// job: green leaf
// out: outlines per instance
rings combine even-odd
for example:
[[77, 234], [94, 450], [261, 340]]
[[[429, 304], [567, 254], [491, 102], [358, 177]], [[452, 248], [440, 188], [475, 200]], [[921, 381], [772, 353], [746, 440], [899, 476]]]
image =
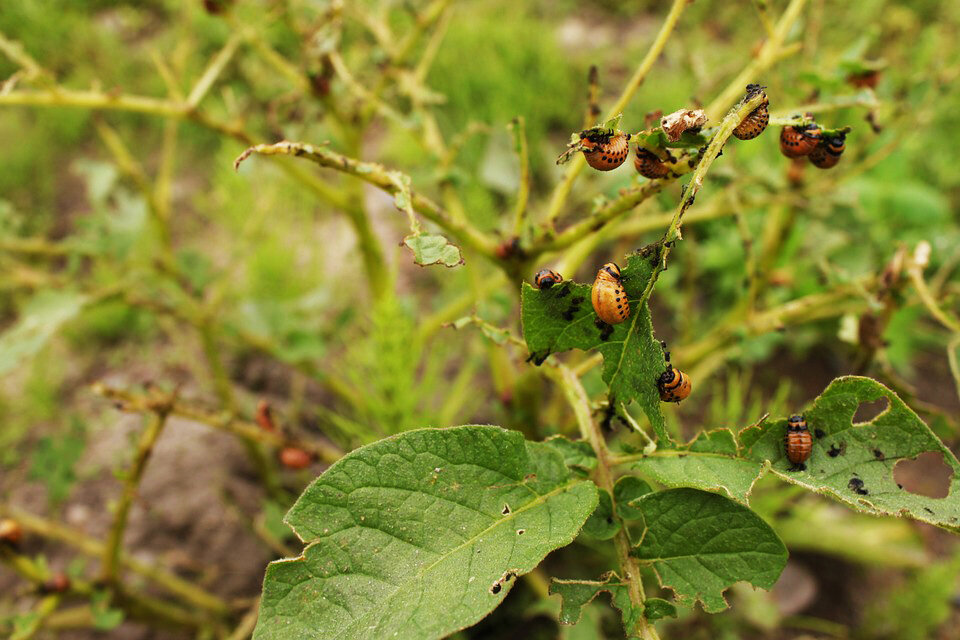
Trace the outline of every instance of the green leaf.
[[559, 619], [561, 624], [572, 625], [579, 623], [582, 609], [591, 602], [600, 592], [609, 592], [613, 606], [620, 610], [625, 630], [629, 637], [638, 637], [633, 631], [643, 615], [630, 601], [628, 586], [615, 573], [611, 572], [601, 577], [600, 581], [551, 579], [549, 593], [561, 595], [562, 603]]
[[584, 440], [573, 441], [561, 435], [556, 435], [546, 440], [545, 444], [554, 448], [563, 456], [564, 462], [568, 467], [578, 467], [588, 470], [596, 469], [597, 463], [596, 455], [589, 443]]
[[410, 234], [404, 238], [404, 244], [413, 251], [415, 263], [421, 266], [427, 266], [435, 264], [440, 264], [449, 268], [455, 267], [464, 263], [459, 246], [450, 243], [443, 235], [424, 233]]
[[586, 536], [600, 540], [608, 540], [614, 537], [620, 529], [621, 523], [614, 517], [613, 510], [613, 503], [610, 494], [605, 490], [598, 490], [599, 501], [597, 507], [584, 524], [581, 533]]
[[655, 339], [647, 305], [638, 302], [653, 273], [651, 262], [659, 254], [658, 245], [630, 255], [622, 272], [625, 288], [632, 312], [626, 321], [613, 326], [602, 323], [592, 308], [591, 285], [568, 282], [539, 291], [525, 282], [522, 289], [522, 328], [532, 361], [539, 365], [551, 354], [571, 349], [598, 350], [604, 357], [603, 378], [609, 388], [612, 402], [628, 403], [637, 400], [664, 446], [669, 442], [660, 405], [659, 391], [656, 383], [666, 364], [660, 343]]
[[89, 297], [75, 292], [47, 290], [39, 293], [27, 303], [17, 323], [0, 336], [0, 375], [6, 374], [18, 367], [22, 361], [36, 354], [57, 331], [64, 324], [75, 317], [90, 301]]
[[520, 433], [488, 425], [410, 431], [357, 449], [333, 465], [305, 491], [285, 519], [307, 546], [302, 556], [269, 564], [255, 639], [340, 638], [439, 638], [477, 622], [502, 601], [513, 585], [513, 578], [534, 569], [548, 552], [570, 543], [598, 503], [595, 484], [571, 475], [558, 452], [544, 444], [526, 442]]
[[641, 479], [635, 476], [625, 475], [618, 479], [614, 487], [614, 499], [618, 515], [625, 520], [637, 520], [642, 518], [642, 512], [630, 506], [629, 503], [638, 498], [651, 492], [652, 490], [648, 483]]
[[728, 429], [719, 429], [700, 434], [683, 449], [660, 451], [644, 457], [634, 463], [633, 468], [668, 487], [690, 487], [715, 492], [720, 492], [746, 505], [753, 485], [763, 472], [763, 462], [737, 457], [737, 446], [733, 433]]
[[727, 608], [723, 590], [740, 581], [746, 581], [758, 587], [768, 589], [775, 583], [786, 563], [787, 549], [768, 524], [748, 508], [719, 495], [694, 489], [682, 488], [647, 494], [630, 505], [642, 511], [645, 529], [642, 541], [632, 552], [636, 557], [650, 564], [657, 574], [662, 586], [673, 590], [680, 604], [692, 604], [699, 599], [708, 613], [716, 613]]
[[[835, 379], [804, 414], [813, 437], [813, 447], [804, 471], [790, 471], [792, 465], [786, 458], [783, 441], [786, 427], [785, 418], [744, 429], [739, 436], [744, 455], [758, 461], [770, 460], [775, 475], [815, 492], [829, 496], [866, 513], [905, 516], [953, 530], [960, 530], [960, 462], [919, 417], [892, 391], [869, 377], [848, 376]], [[941, 453], [944, 461], [953, 471], [949, 494], [944, 498], [933, 498], [912, 493], [900, 488], [893, 477], [893, 470], [898, 460], [913, 458], [924, 452]], [[860, 403], [871, 403], [885, 398], [890, 406], [870, 422], [852, 424]]]
[[648, 620], [653, 621], [668, 617], [677, 618], [677, 609], [673, 604], [663, 599], [657, 598], [646, 598], [644, 605], [644, 615]]

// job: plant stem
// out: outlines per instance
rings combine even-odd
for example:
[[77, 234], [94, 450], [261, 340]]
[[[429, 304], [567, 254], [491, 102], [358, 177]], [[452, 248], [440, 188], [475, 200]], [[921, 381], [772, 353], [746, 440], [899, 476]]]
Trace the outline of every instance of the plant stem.
[[[557, 372], [556, 377], [562, 388], [567, 400], [574, 412], [582, 437], [589, 442], [597, 457], [597, 467], [594, 473], [595, 480], [600, 489], [608, 492], [612, 499], [614, 485], [610, 452], [607, 448], [603, 435], [591, 415], [589, 399], [577, 375], [568, 367], [558, 363], [555, 367]], [[630, 554], [630, 542], [626, 532], [625, 524], [621, 522], [620, 528], [614, 539], [618, 559], [623, 577], [627, 584], [631, 602], [638, 612], [636, 628], [627, 630], [632, 633], [636, 633], [646, 640], [658, 640], [658, 635], [655, 629], [643, 615], [645, 596], [639, 566], [634, 558]], [[614, 503], [614, 515], [618, 518]]]
[[[357, 177], [393, 195], [400, 193], [403, 189], [403, 181], [407, 178], [398, 172], [389, 170], [379, 164], [361, 161], [318, 146], [303, 143], [284, 141], [274, 144], [264, 144], [251, 147], [238, 157], [234, 164], [237, 166], [252, 154], [271, 155], [289, 155], [306, 158], [322, 166]], [[454, 235], [464, 246], [493, 260], [497, 242], [463, 220], [455, 220], [453, 216], [431, 200], [410, 189], [410, 196], [412, 207], [423, 216]]]
[[[332, 463], [342, 457], [342, 452], [332, 444], [316, 441], [305, 441], [291, 440], [281, 433], [265, 431], [254, 423], [238, 419], [228, 412], [212, 412], [176, 399], [170, 406], [169, 415], [202, 423], [219, 430], [234, 434], [244, 440], [251, 440], [275, 447], [294, 447], [302, 449], [316, 456], [321, 461]], [[96, 383], [92, 388], [95, 393], [120, 403], [122, 411], [149, 412], [153, 410], [150, 398], [100, 383]]]
[[758, 77], [778, 60], [782, 58], [784, 53], [781, 48], [792, 26], [799, 16], [807, 0], [791, 0], [774, 29], [773, 35], [765, 42], [757, 56], [749, 63], [743, 69], [711, 103], [705, 109], [709, 118], [715, 120], [736, 101], [737, 96], [741, 94], [744, 86]]
[[705, 177], [715, 159], [719, 156], [724, 146], [736, 127], [767, 98], [764, 93], [760, 92], [741, 103], [738, 107], [731, 110], [722, 121], [698, 163], [681, 201], [677, 208], [671, 223], [664, 236], [658, 263], [654, 269], [649, 282], [638, 303], [642, 304], [649, 298], [661, 272], [666, 268], [666, 261], [671, 251], [672, 242], [683, 238], [680, 229], [684, 213], [693, 203], [702, 186]]
[[[674, 0], [670, 10], [646, 55], [631, 77], [617, 101], [610, 109], [604, 119], [613, 118], [625, 108], [661, 54], [681, 15], [691, 0]], [[545, 218], [548, 227], [552, 227], [562, 210], [577, 177], [584, 167], [585, 161], [581, 153], [576, 155], [569, 165], [563, 180], [554, 189]]]
[[140, 438], [131, 467], [127, 473], [122, 492], [117, 505], [113, 523], [110, 530], [104, 550], [101, 578], [108, 583], [115, 583], [118, 578], [117, 574], [122, 548], [123, 536], [127, 523], [130, 509], [137, 494], [141, 479], [154, 446], [161, 433], [166, 422], [167, 414], [161, 410], [151, 416], [147, 426]]
[[530, 191], [530, 179], [531, 181], [528, 147], [525, 128], [525, 119], [519, 115], [510, 126], [514, 136], [514, 143], [520, 166], [519, 187], [514, 212], [513, 235], [520, 238], [524, 235], [527, 217], [527, 209]]
[[[227, 603], [192, 583], [160, 567], [144, 563], [128, 555], [121, 553], [119, 560], [125, 568], [154, 582], [179, 597], [192, 607], [208, 610], [219, 615], [226, 615], [231, 611]], [[13, 518], [26, 530], [40, 536], [61, 542], [78, 550], [87, 555], [100, 558], [105, 556], [105, 545], [100, 541], [85, 535], [80, 531], [11, 506], [0, 504], [0, 516]]]

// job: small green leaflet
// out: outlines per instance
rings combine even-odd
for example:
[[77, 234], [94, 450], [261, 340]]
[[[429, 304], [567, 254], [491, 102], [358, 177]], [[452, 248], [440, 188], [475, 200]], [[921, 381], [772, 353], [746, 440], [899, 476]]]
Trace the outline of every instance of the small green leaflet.
[[477, 622], [502, 601], [518, 576], [533, 570], [550, 551], [570, 543], [598, 503], [596, 485], [571, 474], [558, 451], [544, 444], [526, 442], [520, 433], [491, 426], [467, 426], [409, 431], [357, 449], [334, 464], [305, 491], [287, 515], [286, 521], [307, 545], [301, 557], [274, 562], [267, 567], [259, 620], [253, 637], [257, 640], [286, 640], [330, 638], [440, 638]]
[[763, 471], [764, 462], [738, 457], [737, 446], [733, 433], [728, 429], [718, 429], [713, 431], [701, 433], [683, 449], [660, 451], [640, 459], [633, 465], [634, 469], [668, 487], [689, 487], [722, 493], [743, 504], [747, 504], [751, 489]]
[[26, 359], [35, 355], [60, 328], [64, 324], [78, 315], [91, 300], [90, 296], [68, 291], [42, 291], [27, 303], [18, 321], [0, 336], [0, 375], [6, 374], [13, 370]]
[[566, 282], [539, 291], [525, 282], [522, 289], [522, 328], [532, 362], [539, 365], [551, 354], [571, 349], [598, 350], [604, 357], [603, 379], [608, 385], [612, 402], [628, 404], [635, 399], [639, 403], [659, 437], [661, 448], [669, 442], [666, 431], [656, 382], [666, 367], [662, 346], [654, 337], [648, 306], [637, 303], [652, 275], [651, 260], [657, 260], [659, 246], [651, 244], [652, 248], [630, 255], [622, 272], [625, 288], [632, 312], [625, 322], [611, 326], [601, 322], [591, 306], [591, 285]]
[[657, 574], [662, 586], [674, 590], [678, 603], [691, 605], [697, 600], [701, 601], [706, 612], [715, 613], [728, 608], [722, 592], [737, 582], [744, 581], [767, 590], [776, 582], [786, 563], [788, 550], [768, 524], [748, 508], [719, 495], [694, 489], [681, 488], [652, 493], [635, 500], [631, 505], [642, 512], [645, 529], [642, 540], [632, 553], [642, 561], [649, 563]]
[[634, 631], [642, 616], [641, 612], [631, 603], [627, 584], [614, 573], [610, 572], [597, 581], [585, 580], [570, 580], [552, 579], [548, 593], [561, 595], [562, 603], [559, 619], [561, 624], [572, 625], [579, 623], [582, 609], [592, 601], [600, 593], [604, 591], [609, 592], [613, 606], [620, 610], [624, 626], [628, 637], [638, 637]]
[[[895, 393], [876, 381], [865, 377], [849, 376], [835, 379], [814, 402], [805, 415], [813, 440], [813, 449], [804, 471], [791, 471], [784, 449], [785, 419], [775, 420], [744, 429], [740, 434], [742, 455], [757, 461], [770, 460], [773, 473], [790, 482], [832, 497], [854, 508], [868, 513], [904, 516], [960, 532], [960, 462], [929, 428]], [[911, 493], [899, 487], [893, 477], [893, 469], [898, 460], [912, 458], [927, 451], [941, 453], [944, 461], [953, 471], [949, 495], [944, 498], [933, 498]], [[873, 402], [884, 398], [889, 402], [889, 408], [869, 422], [853, 425], [853, 419], [860, 404]]]
[[403, 242], [413, 252], [415, 263], [421, 266], [427, 266], [435, 264], [440, 264], [449, 268], [458, 266], [464, 263], [459, 246], [450, 243], [443, 235], [420, 232], [406, 236]]
[[600, 489], [598, 493], [599, 500], [596, 508], [584, 524], [582, 534], [587, 537], [599, 540], [608, 540], [614, 537], [619, 531], [621, 527], [620, 520], [614, 517], [612, 498], [606, 490]]

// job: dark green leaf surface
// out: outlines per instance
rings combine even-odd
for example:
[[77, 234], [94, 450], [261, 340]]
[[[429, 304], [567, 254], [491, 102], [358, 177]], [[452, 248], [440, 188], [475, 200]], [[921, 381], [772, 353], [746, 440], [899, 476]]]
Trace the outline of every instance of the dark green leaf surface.
[[632, 468], [668, 487], [689, 487], [722, 493], [746, 505], [752, 486], [763, 472], [763, 462], [737, 457], [737, 445], [733, 434], [728, 428], [700, 433], [685, 449], [658, 451], [635, 462]]
[[620, 521], [614, 517], [613, 510], [613, 503], [610, 494], [605, 490], [598, 490], [599, 501], [597, 507], [584, 524], [582, 530], [582, 534], [591, 538], [602, 540], [608, 540], [614, 537], [621, 527]]
[[775, 583], [786, 563], [787, 555], [786, 548], [768, 524], [746, 507], [719, 495], [694, 489], [668, 489], [641, 497], [630, 505], [642, 511], [645, 529], [641, 543], [633, 551], [634, 555], [651, 565], [657, 574], [662, 586], [674, 590], [678, 602], [692, 604], [697, 600], [701, 601], [706, 612], [715, 613], [727, 608], [722, 591], [740, 581], [746, 581], [758, 587], [768, 589]]
[[600, 593], [606, 590], [610, 595], [612, 604], [621, 612], [624, 627], [628, 632], [628, 637], [636, 637], [630, 634], [629, 630], [634, 629], [642, 614], [630, 601], [628, 586], [614, 573], [604, 574], [599, 581], [581, 580], [570, 580], [552, 579], [549, 590], [550, 594], [558, 594], [563, 598], [559, 620], [562, 624], [571, 625], [579, 623], [582, 608], [590, 603]]
[[589, 443], [584, 440], [579, 440], [573, 441], [561, 435], [557, 435], [546, 440], [545, 443], [560, 452], [563, 457], [565, 464], [570, 467], [579, 467], [588, 470], [596, 469], [597, 463], [596, 455]]
[[671, 603], [663, 599], [657, 598], [647, 598], [644, 603], [644, 615], [648, 620], [653, 621], [668, 617], [677, 618], [677, 611], [675, 606]]
[[[789, 471], [792, 465], [786, 458], [784, 443], [786, 419], [779, 419], [745, 429], [739, 436], [744, 455], [758, 461], [770, 460], [772, 471], [782, 478], [816, 492], [829, 495], [855, 508], [869, 513], [906, 516], [953, 530], [960, 529], [960, 462], [926, 425], [895, 393], [870, 378], [849, 376], [835, 379], [805, 413], [809, 429], [814, 435], [812, 452], [804, 471]], [[893, 468], [899, 460], [915, 457], [924, 452], [941, 452], [944, 462], [953, 470], [949, 495], [944, 498], [933, 498], [911, 493], [899, 487], [893, 477]], [[853, 425], [853, 419], [860, 404], [873, 402], [885, 398], [890, 406], [871, 421]]]
[[609, 388], [612, 401], [627, 404], [636, 399], [658, 434], [666, 434], [656, 381], [667, 366], [661, 346], [654, 336], [648, 306], [638, 302], [652, 274], [651, 260], [659, 254], [656, 245], [644, 255], [637, 253], [631, 255], [622, 270], [624, 288], [631, 306], [631, 313], [625, 322], [612, 326], [602, 323], [594, 312], [591, 301], [592, 284], [579, 284], [568, 281], [541, 291], [525, 283], [522, 290], [522, 317], [523, 333], [533, 362], [540, 364], [551, 354], [571, 349], [598, 350], [604, 357], [603, 378]]
[[486, 425], [411, 431], [355, 450], [333, 465], [307, 489], [287, 515], [286, 521], [308, 545], [302, 557], [274, 562], [267, 569], [259, 619], [254, 637], [259, 640], [294, 640], [302, 638], [438, 638], [475, 623], [501, 602], [518, 576], [535, 568], [547, 553], [572, 541], [598, 502], [595, 484], [572, 476], [559, 453], [546, 445], [526, 442], [520, 433]]
[[618, 479], [614, 487], [614, 500], [617, 512], [620, 517], [627, 520], [636, 520], [642, 518], [642, 512], [630, 506], [629, 503], [638, 498], [651, 492], [651, 488], [647, 482], [635, 476], [625, 475]]

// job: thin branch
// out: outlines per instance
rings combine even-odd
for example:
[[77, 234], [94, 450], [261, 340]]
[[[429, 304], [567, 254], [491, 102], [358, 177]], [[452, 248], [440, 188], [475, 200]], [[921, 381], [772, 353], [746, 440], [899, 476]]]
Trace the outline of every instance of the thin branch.
[[233, 57], [245, 35], [239, 32], [234, 32], [221, 49], [211, 60], [204, 72], [193, 87], [185, 103], [194, 109], [201, 102]]
[[[610, 108], [605, 119], [611, 118], [622, 112], [660, 56], [681, 15], [691, 0], [674, 0], [672, 6], [650, 48], [614, 105]], [[577, 177], [584, 167], [585, 161], [582, 154], [578, 154], [569, 165], [563, 180], [554, 188], [545, 218], [547, 226], [551, 226], [560, 214]]]
[[[120, 559], [121, 564], [126, 568], [166, 589], [171, 593], [181, 598], [193, 608], [205, 609], [219, 615], [227, 615], [230, 611], [229, 606], [219, 598], [194, 584], [158, 566], [147, 564], [122, 552]], [[0, 516], [9, 517], [15, 520], [28, 532], [63, 543], [91, 557], [102, 558], [105, 553], [105, 545], [100, 541], [86, 535], [80, 531], [55, 521], [46, 519], [18, 508], [0, 503]]]
[[[807, 0], [791, 0], [774, 29], [773, 36], [766, 41], [755, 59], [746, 65], [743, 69], [711, 103], [705, 110], [710, 120], [716, 120], [733, 104], [745, 85], [757, 78], [767, 69], [784, 56], [782, 46], [791, 28], [798, 18]], [[794, 48], [797, 53], [800, 49], [799, 45]]]
[[[302, 143], [285, 141], [274, 144], [263, 144], [248, 148], [235, 160], [235, 168], [253, 153], [265, 155], [289, 155], [306, 158], [322, 166], [357, 177], [395, 196], [403, 190], [404, 176], [398, 172], [389, 170], [379, 164], [357, 160], [318, 146]], [[496, 248], [496, 242], [463, 220], [457, 220], [430, 199], [415, 192], [411, 188], [410, 195], [412, 208], [429, 220], [452, 234], [462, 243], [471, 249], [492, 259]]]
[[104, 550], [100, 577], [107, 583], [114, 583], [118, 578], [117, 573], [122, 549], [123, 537], [126, 527], [130, 509], [137, 494], [142, 476], [155, 444], [161, 433], [166, 422], [167, 414], [161, 410], [150, 416], [147, 427], [141, 435], [131, 467], [126, 473], [123, 490], [117, 504], [113, 521]]
[[514, 145], [520, 164], [519, 187], [514, 212], [514, 219], [513, 232], [515, 236], [520, 237], [524, 234], [526, 225], [531, 176], [530, 175], [529, 154], [525, 126], [525, 119], [519, 115], [510, 126], [514, 136]]
[[[319, 441], [301, 441], [291, 439], [280, 433], [265, 431], [253, 422], [241, 420], [223, 412], [214, 412], [180, 400], [175, 400], [169, 408], [169, 415], [180, 417], [205, 424], [216, 429], [237, 435], [244, 439], [256, 441], [276, 448], [293, 447], [303, 449], [323, 462], [332, 463], [342, 457], [342, 452], [334, 445]], [[106, 385], [99, 382], [92, 387], [93, 392], [120, 403], [120, 408], [125, 411], [145, 413], [154, 411], [153, 400], [149, 397]]]
[[755, 109], [767, 99], [765, 94], [761, 91], [745, 100], [737, 107], [731, 110], [721, 123], [704, 153], [703, 153], [671, 222], [670, 226], [664, 236], [659, 259], [648, 284], [640, 299], [639, 305], [649, 298], [661, 272], [666, 268], [666, 261], [671, 251], [672, 242], [683, 238], [680, 230], [684, 213], [692, 205], [703, 184], [704, 179], [712, 164], [719, 155], [734, 129]]

